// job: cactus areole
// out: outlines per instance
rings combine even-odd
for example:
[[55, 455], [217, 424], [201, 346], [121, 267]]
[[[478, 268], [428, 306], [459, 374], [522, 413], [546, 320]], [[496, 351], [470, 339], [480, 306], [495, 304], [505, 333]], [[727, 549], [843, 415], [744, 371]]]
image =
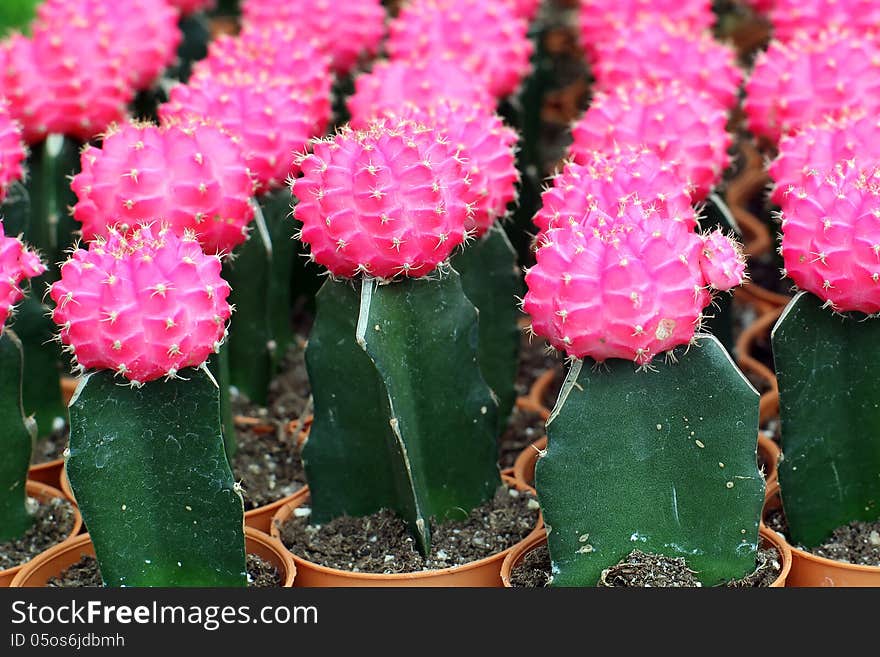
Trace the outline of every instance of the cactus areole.
[[388, 507], [405, 519], [420, 551], [429, 554], [432, 523], [460, 517], [489, 499], [499, 484], [495, 455], [496, 401], [479, 368], [477, 311], [463, 292], [458, 274], [445, 263], [449, 256], [464, 240], [473, 203], [467, 173], [454, 147], [432, 129], [411, 121], [373, 123], [365, 132], [345, 128], [331, 139], [315, 142], [312, 153], [301, 161], [303, 176], [294, 183], [295, 215], [303, 224], [301, 238], [311, 249], [311, 256], [341, 280], [329, 280], [318, 294], [318, 312], [305, 356], [314, 396], [314, 421], [303, 455], [312, 501], [311, 521], [319, 523], [344, 514], [367, 515]]

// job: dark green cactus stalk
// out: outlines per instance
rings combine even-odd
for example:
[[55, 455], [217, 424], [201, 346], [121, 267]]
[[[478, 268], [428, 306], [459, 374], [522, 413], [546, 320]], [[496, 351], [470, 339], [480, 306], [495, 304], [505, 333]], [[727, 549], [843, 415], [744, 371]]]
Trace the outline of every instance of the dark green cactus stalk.
[[765, 484], [756, 465], [759, 396], [713, 336], [698, 334], [694, 346], [674, 350], [677, 362], [653, 363], [654, 372], [637, 371], [631, 361], [611, 360], [600, 366], [590, 361], [574, 361], [548, 425], [548, 454], [537, 462], [536, 485], [549, 534], [555, 586], [594, 586], [605, 568], [610, 567], [636, 549], [685, 559], [705, 586], [745, 576], [754, 569]]
[[485, 379], [498, 399], [498, 430], [499, 435], [506, 425], [516, 399], [515, 382], [519, 364], [520, 330], [516, 321], [521, 317], [517, 300], [523, 293], [522, 277], [518, 267], [516, 253], [502, 228], [496, 224], [478, 242], [456, 256], [452, 264], [461, 277], [461, 283], [466, 295], [479, 311], [479, 351], [478, 360]]
[[170, 72], [176, 79], [183, 83], [187, 82], [191, 74], [194, 63], [206, 57], [208, 52], [208, 44], [211, 39], [210, 27], [205, 15], [200, 12], [180, 18], [179, 27], [183, 37], [178, 50], [178, 63], [174, 70]]
[[229, 383], [241, 391], [253, 402], [261, 405], [267, 402], [269, 385], [292, 339], [291, 317], [291, 279], [295, 249], [290, 221], [290, 194], [286, 189], [261, 196], [258, 201], [255, 225], [247, 242], [237, 250], [236, 257], [226, 268], [224, 276], [232, 288], [231, 302], [236, 306], [236, 321], [231, 329], [228, 347], [230, 376]]
[[314, 396], [314, 423], [302, 454], [312, 497], [312, 521], [319, 523], [344, 514], [367, 515], [383, 508], [393, 509], [407, 522], [423, 555], [430, 550], [431, 522], [462, 517], [492, 496], [499, 483], [495, 444], [496, 404], [477, 363], [478, 333], [477, 312], [463, 292], [458, 274], [453, 271], [427, 279], [409, 279], [381, 286], [371, 279], [348, 282], [328, 281], [317, 295], [318, 311], [305, 356]]
[[31, 525], [33, 520], [26, 509], [26, 482], [34, 435], [33, 423], [24, 417], [21, 404], [21, 385], [23, 373], [23, 352], [19, 340], [10, 329], [0, 330], [0, 447], [4, 456], [0, 461], [0, 542], [20, 537]]
[[41, 0], [4, 0], [0, 5], [0, 36], [4, 36], [9, 33], [17, 30], [25, 33], [29, 32], [30, 25], [35, 16], [37, 6], [40, 4]]
[[149, 382], [139, 387], [122, 386], [111, 372], [101, 371], [85, 376], [70, 404], [71, 433], [66, 472], [91, 536], [106, 586], [246, 586], [242, 498], [234, 483], [221, 438], [219, 390], [206, 369], [181, 371], [182, 378]]
[[880, 518], [880, 380], [877, 375], [878, 349], [880, 342], [880, 321], [857, 314], [839, 315], [823, 307], [823, 301], [811, 294], [802, 292], [791, 301], [773, 330], [772, 343], [780, 394], [780, 410], [784, 459], [780, 462], [779, 475], [784, 507], [792, 541], [810, 548], [822, 543], [837, 527], [856, 520], [874, 521]]
[[55, 339], [54, 326], [49, 315], [50, 311], [46, 305], [40, 302], [36, 294], [30, 293], [17, 307], [15, 322], [16, 330], [21, 339], [27, 362], [28, 376], [24, 378], [22, 388], [23, 405], [26, 413], [35, 417], [40, 430], [40, 435], [47, 435], [67, 419], [67, 410], [62, 398], [60, 383], [62, 353]]

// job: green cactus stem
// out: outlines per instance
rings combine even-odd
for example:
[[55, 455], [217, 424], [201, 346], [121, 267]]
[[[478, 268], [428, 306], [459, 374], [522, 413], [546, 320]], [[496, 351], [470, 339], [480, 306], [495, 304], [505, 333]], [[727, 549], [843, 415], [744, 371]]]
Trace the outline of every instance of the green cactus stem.
[[230, 586], [246, 586], [243, 503], [225, 455], [220, 426], [219, 390], [206, 368], [182, 370], [180, 379], [152, 381], [140, 387], [122, 386], [112, 372], [101, 371], [84, 376], [70, 404], [71, 436], [66, 472], [93, 542], [104, 582], [108, 586]]
[[237, 434], [235, 426], [230, 387], [229, 357], [228, 340], [221, 345], [219, 352], [209, 360], [207, 365], [218, 384], [220, 399], [221, 425], [225, 451], [230, 464], [237, 451]]
[[387, 508], [395, 510], [407, 523], [422, 554], [430, 552], [431, 522], [462, 517], [491, 497], [499, 484], [495, 444], [496, 408], [492, 393], [484, 380], [477, 362], [478, 335], [477, 312], [462, 290], [458, 274], [452, 271], [431, 279], [410, 279], [382, 286], [369, 279], [354, 283], [328, 281], [317, 294], [318, 311], [305, 355], [314, 397], [314, 422], [302, 454], [312, 499], [311, 521], [319, 523], [344, 514], [362, 516]]
[[211, 39], [210, 27], [204, 13], [196, 13], [191, 15], [182, 17], [179, 22], [179, 28], [183, 36], [182, 40], [178, 49], [178, 64], [172, 72], [176, 79], [183, 83], [187, 82], [191, 74], [194, 63], [206, 57], [208, 53], [208, 44]]
[[236, 306], [235, 320], [230, 328], [229, 353], [230, 383], [256, 404], [266, 405], [268, 396], [269, 385], [292, 339], [290, 316], [291, 300], [291, 280], [295, 247], [289, 220], [290, 210], [290, 194], [285, 189], [263, 195], [255, 206], [257, 210], [250, 239], [237, 250], [235, 259], [227, 265], [224, 276], [232, 288], [230, 302]]
[[837, 527], [856, 520], [874, 521], [880, 518], [880, 380], [877, 373], [880, 320], [855, 314], [843, 316], [823, 307], [823, 302], [812, 294], [801, 292], [789, 304], [772, 331], [772, 345], [779, 386], [783, 458], [779, 467], [779, 479], [791, 541], [811, 548], [823, 542]]
[[614, 359], [599, 366], [591, 361], [574, 361], [555, 408], [548, 421], [548, 451], [537, 463], [536, 486], [547, 526], [555, 586], [594, 586], [605, 568], [609, 568], [636, 549], [685, 559], [705, 586], [745, 576], [754, 569], [765, 484], [756, 464], [759, 397], [715, 337], [699, 333], [694, 346], [675, 349], [675, 361], [651, 363], [655, 371], [637, 371], [632, 362]]
[[26, 508], [26, 481], [35, 432], [31, 422], [24, 417], [21, 404], [21, 384], [23, 376], [23, 352], [19, 340], [9, 328], [0, 333], [0, 447], [4, 456], [0, 461], [0, 543], [20, 536], [32, 525], [32, 519]]
[[36, 9], [42, 0], [4, 0], [0, 5], [0, 36], [4, 36], [15, 31], [20, 31], [26, 34], [30, 32], [30, 25], [34, 18], [36, 13]]
[[478, 360], [485, 379], [498, 399], [498, 425], [496, 429], [499, 435], [506, 425], [516, 399], [515, 382], [519, 363], [520, 331], [517, 321], [520, 316], [517, 299], [523, 295], [522, 277], [518, 267], [516, 253], [502, 228], [496, 223], [480, 240], [457, 255], [453, 261], [453, 268], [460, 274], [462, 287], [466, 295], [479, 311], [479, 347]]

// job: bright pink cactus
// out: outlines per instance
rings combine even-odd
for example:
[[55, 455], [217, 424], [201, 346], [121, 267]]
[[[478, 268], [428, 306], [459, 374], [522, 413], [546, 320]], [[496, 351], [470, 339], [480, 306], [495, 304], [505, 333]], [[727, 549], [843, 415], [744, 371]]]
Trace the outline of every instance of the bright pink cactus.
[[111, 124], [122, 120], [134, 93], [128, 78], [118, 61], [99, 49], [94, 49], [79, 41], [68, 42], [58, 37], [45, 36], [31, 40], [18, 34], [0, 42], [0, 87], [10, 103], [10, 112], [22, 125], [25, 141], [30, 144], [39, 143], [49, 134], [64, 134], [84, 142], [103, 132]]
[[269, 26], [279, 23], [294, 29], [300, 39], [315, 40], [320, 50], [331, 58], [334, 70], [342, 75], [350, 72], [364, 56], [374, 55], [378, 50], [385, 32], [385, 22], [386, 14], [380, 0], [300, 0], [296, 2], [280, 2], [276, 0], [242, 0], [243, 25], [245, 30], [258, 26]]
[[787, 193], [782, 198], [782, 253], [786, 274], [802, 289], [810, 292], [827, 302], [836, 311], [857, 311], [872, 314], [880, 312], [880, 172], [876, 160], [864, 168], [854, 159], [839, 164], [830, 169], [814, 171], [804, 177], [804, 185]]
[[869, 111], [876, 111], [880, 106], [880, 48], [876, 45], [843, 32], [831, 31], [816, 37], [812, 36], [797, 38], [787, 43], [773, 41], [767, 50], [757, 57], [752, 75], [746, 85], [747, 96], [744, 105], [749, 127], [754, 134], [776, 142], [785, 135], [827, 118], [838, 118], [856, 104]]
[[370, 120], [398, 111], [405, 106], [425, 109], [444, 101], [452, 101], [462, 105], [487, 108], [488, 112], [494, 109], [496, 101], [479, 79], [464, 71], [455, 62], [399, 61], [384, 60], [377, 63], [370, 73], [358, 76], [355, 80], [355, 92], [347, 101], [353, 127], [364, 128]]
[[193, 233], [207, 253], [228, 253], [247, 239], [247, 226], [255, 213], [249, 202], [254, 190], [254, 182], [247, 168], [242, 150], [235, 140], [215, 126], [202, 123], [193, 123], [159, 128], [152, 125], [123, 124], [104, 138], [101, 148], [89, 146], [82, 153], [82, 171], [73, 178], [72, 187], [78, 198], [72, 216], [82, 223], [83, 236], [88, 242], [99, 236], [107, 237], [111, 229], [127, 234], [145, 222], [160, 220], [181, 237], [187, 231]]
[[737, 65], [735, 50], [715, 40], [709, 31], [695, 31], [691, 27], [653, 16], [635, 24], [622, 27], [614, 36], [595, 44], [596, 60], [593, 70], [598, 89], [607, 91], [620, 86], [628, 86], [640, 80], [647, 83], [669, 83], [676, 80], [697, 91], [706, 93], [728, 109], [734, 107], [738, 101], [738, 90], [744, 76]]
[[880, 5], [874, 0], [773, 0], [772, 9], [769, 13], [774, 30], [774, 37], [781, 41], [788, 41], [800, 34], [816, 36], [821, 32], [831, 28], [847, 29], [863, 37], [876, 37], [880, 28]]
[[469, 189], [465, 167], [459, 158], [457, 148], [435, 130], [412, 122], [387, 120], [372, 124], [367, 131], [356, 131], [346, 126], [335, 137], [315, 141], [312, 152], [301, 161], [303, 176], [293, 182], [293, 192], [299, 201], [294, 210], [294, 217], [303, 223], [300, 239], [310, 247], [312, 259], [337, 276], [352, 277], [360, 274], [381, 279], [426, 276], [443, 262], [466, 237], [466, 226], [473, 211], [474, 194]]
[[219, 257], [204, 254], [193, 236], [178, 237], [172, 231], [154, 226], [143, 226], [125, 238], [115, 232], [90, 244], [88, 250], [77, 249], [61, 267], [61, 279], [51, 286], [50, 295], [56, 305], [52, 317], [60, 329], [60, 338], [74, 358], [80, 371], [97, 369], [112, 370], [136, 385], [163, 377], [174, 377], [184, 368], [201, 366], [223, 341], [231, 309], [227, 299], [231, 288], [221, 277], [221, 263]]
[[259, 77], [261, 70], [269, 72], [274, 78], [282, 78], [299, 90], [299, 95], [310, 103], [309, 115], [315, 119], [315, 134], [323, 134], [331, 113], [331, 91], [333, 80], [329, 58], [321, 53], [313, 43], [297, 36], [295, 31], [284, 25], [250, 27], [237, 36], [222, 35], [209, 44], [207, 57], [194, 64], [190, 80], [196, 80], [226, 74], [234, 75], [245, 72]]
[[528, 271], [525, 279], [528, 289], [523, 308], [531, 316], [533, 332], [547, 338], [553, 346], [577, 358], [589, 357], [597, 361], [621, 357], [645, 366], [658, 354], [690, 342], [700, 324], [702, 310], [712, 301], [708, 287], [717, 284], [728, 288], [730, 280], [725, 276], [708, 279], [702, 268], [704, 240], [683, 222], [671, 222], [655, 215], [645, 216], [633, 205], [623, 217], [613, 217], [595, 209], [583, 223], [562, 224], [541, 234], [536, 254], [537, 264]]
[[720, 291], [727, 291], [742, 284], [746, 277], [746, 264], [741, 245], [731, 237], [727, 237], [719, 229], [702, 236], [703, 246], [700, 255], [700, 266], [704, 277], [711, 287]]
[[47, 270], [36, 253], [29, 251], [19, 238], [5, 236], [2, 220], [0, 222], [0, 335], [2, 335], [5, 324], [15, 304], [23, 298], [23, 292], [19, 286], [24, 280], [38, 276]]
[[727, 114], [713, 99], [680, 85], [669, 84], [660, 87], [638, 86], [629, 89], [619, 88], [612, 93], [597, 93], [589, 109], [573, 128], [574, 142], [570, 150], [576, 162], [585, 162], [594, 150], [612, 152], [619, 146], [644, 146], [653, 152], [663, 161], [676, 162], [680, 179], [688, 185], [694, 204], [703, 201], [719, 181], [729, 162], [728, 148], [732, 141], [726, 130]]
[[814, 170], [830, 171], [839, 163], [857, 156], [863, 162], [880, 162], [880, 120], [859, 110], [839, 120], [830, 120], [809, 126], [803, 130], [783, 137], [779, 143], [777, 158], [770, 163], [768, 171], [775, 184], [771, 194], [772, 201], [779, 205], [786, 193], [802, 186], [807, 175]]
[[185, 120], [191, 117], [204, 117], [214, 122], [239, 139], [245, 153], [248, 167], [255, 176], [260, 192], [278, 188], [298, 172], [295, 154], [304, 151], [310, 138], [325, 131], [328, 117], [313, 116], [314, 103], [293, 81], [256, 70], [256, 65], [253, 73], [222, 74], [193, 80], [187, 85], [179, 85], [172, 88], [167, 102], [158, 108], [162, 122]]
[[745, 0], [745, 3], [751, 7], [756, 13], [767, 15], [771, 12], [778, 0]]
[[716, 19], [712, 10], [712, 0], [612, 0], [581, 0], [579, 17], [581, 41], [589, 60], [595, 61], [596, 53], [595, 48], [596, 44], [612, 39], [623, 29], [642, 20], [657, 22], [662, 17], [696, 33], [711, 28]]
[[518, 134], [506, 125], [498, 115], [481, 107], [462, 107], [455, 103], [440, 102], [427, 111], [412, 108], [388, 115], [399, 119], [410, 120], [432, 127], [442, 134], [457, 151], [470, 180], [470, 192], [475, 195], [474, 212], [466, 224], [466, 229], [476, 237], [482, 236], [498, 218], [505, 216], [508, 204], [516, 198], [516, 185], [519, 180], [519, 173], [516, 167], [515, 147], [518, 141]]
[[527, 36], [528, 23], [514, 14], [506, 5], [482, 0], [413, 0], [402, 8], [397, 18], [390, 23], [387, 50], [391, 58], [425, 62], [442, 61], [454, 61], [465, 70], [481, 79], [496, 98], [504, 98], [514, 93], [530, 69], [530, 58], [533, 47]]
[[20, 127], [10, 114], [8, 103], [0, 96], [0, 203], [5, 199], [9, 185], [13, 182], [21, 179], [23, 175], [22, 162], [26, 156], [26, 150], [22, 140], [22, 133]]
[[179, 9], [183, 15], [189, 15], [201, 11], [205, 11], [213, 8], [216, 4], [216, 0], [168, 0], [169, 4]]
[[646, 214], [655, 214], [670, 221], [683, 222], [691, 228], [697, 227], [697, 218], [685, 186], [680, 179], [674, 162], [664, 161], [647, 149], [623, 148], [610, 155], [600, 152], [589, 154], [583, 164], [567, 163], [562, 171], [553, 178], [552, 186], [542, 193], [542, 206], [532, 221], [542, 231], [572, 222], [581, 224], [597, 209], [613, 217], [625, 216], [634, 207]]
[[518, 17], [531, 21], [537, 14], [541, 4], [542, 0], [507, 0], [507, 3]]
[[182, 36], [178, 26], [179, 12], [165, 0], [44, 0], [39, 6], [33, 26], [34, 39], [61, 40], [65, 54], [86, 53], [92, 57], [92, 51], [105, 51], [129, 76], [134, 89], [150, 88], [166, 67], [174, 61]]

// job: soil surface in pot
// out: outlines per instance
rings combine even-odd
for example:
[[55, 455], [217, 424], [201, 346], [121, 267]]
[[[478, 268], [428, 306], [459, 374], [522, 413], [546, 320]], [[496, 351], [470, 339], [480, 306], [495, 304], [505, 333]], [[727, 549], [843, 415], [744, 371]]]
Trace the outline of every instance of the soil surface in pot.
[[53, 498], [45, 503], [29, 497], [27, 502], [35, 521], [22, 537], [6, 542], [0, 543], [0, 571], [21, 565], [45, 550], [67, 539], [70, 535], [75, 523], [75, 514], [73, 506], [65, 499]]
[[514, 407], [507, 429], [500, 437], [498, 442], [499, 458], [498, 462], [501, 469], [512, 467], [518, 455], [528, 446], [545, 434], [545, 423], [540, 414]]
[[238, 448], [232, 462], [232, 468], [235, 479], [241, 483], [246, 512], [247, 511], [269, 504], [292, 494], [305, 485], [305, 476], [299, 450], [295, 443], [297, 437], [289, 435], [280, 427], [275, 433], [262, 434], [248, 430], [237, 430]]
[[[83, 556], [79, 561], [65, 570], [59, 575], [48, 580], [47, 587], [58, 588], [69, 588], [102, 587], [103, 585], [97, 560], [91, 556]], [[256, 555], [248, 554], [246, 564], [248, 579], [248, 587], [257, 588], [266, 588], [279, 587], [282, 582], [281, 576], [274, 565]]]
[[[791, 543], [796, 547], [816, 556], [852, 564], [880, 567], [880, 520], [872, 522], [856, 521], [836, 528], [828, 539], [819, 546], [809, 549]], [[788, 527], [783, 508], [780, 507], [766, 513], [764, 521], [768, 528], [786, 536], [788, 535]]]
[[[684, 559], [644, 553], [636, 550], [614, 566], [604, 571], [597, 586], [604, 587], [655, 588], [698, 587], [702, 586]], [[512, 570], [510, 580], [513, 587], [532, 587], [537, 588], [549, 586], [551, 578], [551, 562], [548, 547], [544, 544], [526, 554], [525, 558]], [[725, 586], [733, 588], [768, 587], [777, 579], [782, 567], [782, 556], [775, 547], [758, 550], [756, 558], [756, 569], [744, 578], [728, 582]]]
[[418, 552], [404, 522], [392, 511], [384, 510], [366, 517], [340, 517], [322, 525], [310, 525], [307, 517], [293, 517], [281, 527], [281, 541], [297, 556], [320, 565], [353, 572], [385, 574], [414, 572], [452, 567], [483, 559], [513, 546], [534, 530], [538, 519], [538, 503], [531, 494], [500, 486], [492, 500], [472, 511], [467, 519], [436, 524], [432, 527], [432, 551], [427, 560]]
[[68, 445], [69, 433], [69, 428], [66, 422], [64, 426], [57, 430], [53, 431], [47, 435], [39, 437], [34, 445], [31, 458], [31, 464], [36, 465], [62, 458], [64, 451]]
[[270, 382], [267, 408], [251, 403], [244, 394], [233, 397], [232, 404], [234, 414], [255, 418], [266, 424], [275, 424], [283, 426], [293, 420], [297, 420], [307, 411], [311, 394], [311, 390], [305, 363], [305, 354], [306, 340], [301, 336], [296, 336], [280, 366], [279, 374]]

